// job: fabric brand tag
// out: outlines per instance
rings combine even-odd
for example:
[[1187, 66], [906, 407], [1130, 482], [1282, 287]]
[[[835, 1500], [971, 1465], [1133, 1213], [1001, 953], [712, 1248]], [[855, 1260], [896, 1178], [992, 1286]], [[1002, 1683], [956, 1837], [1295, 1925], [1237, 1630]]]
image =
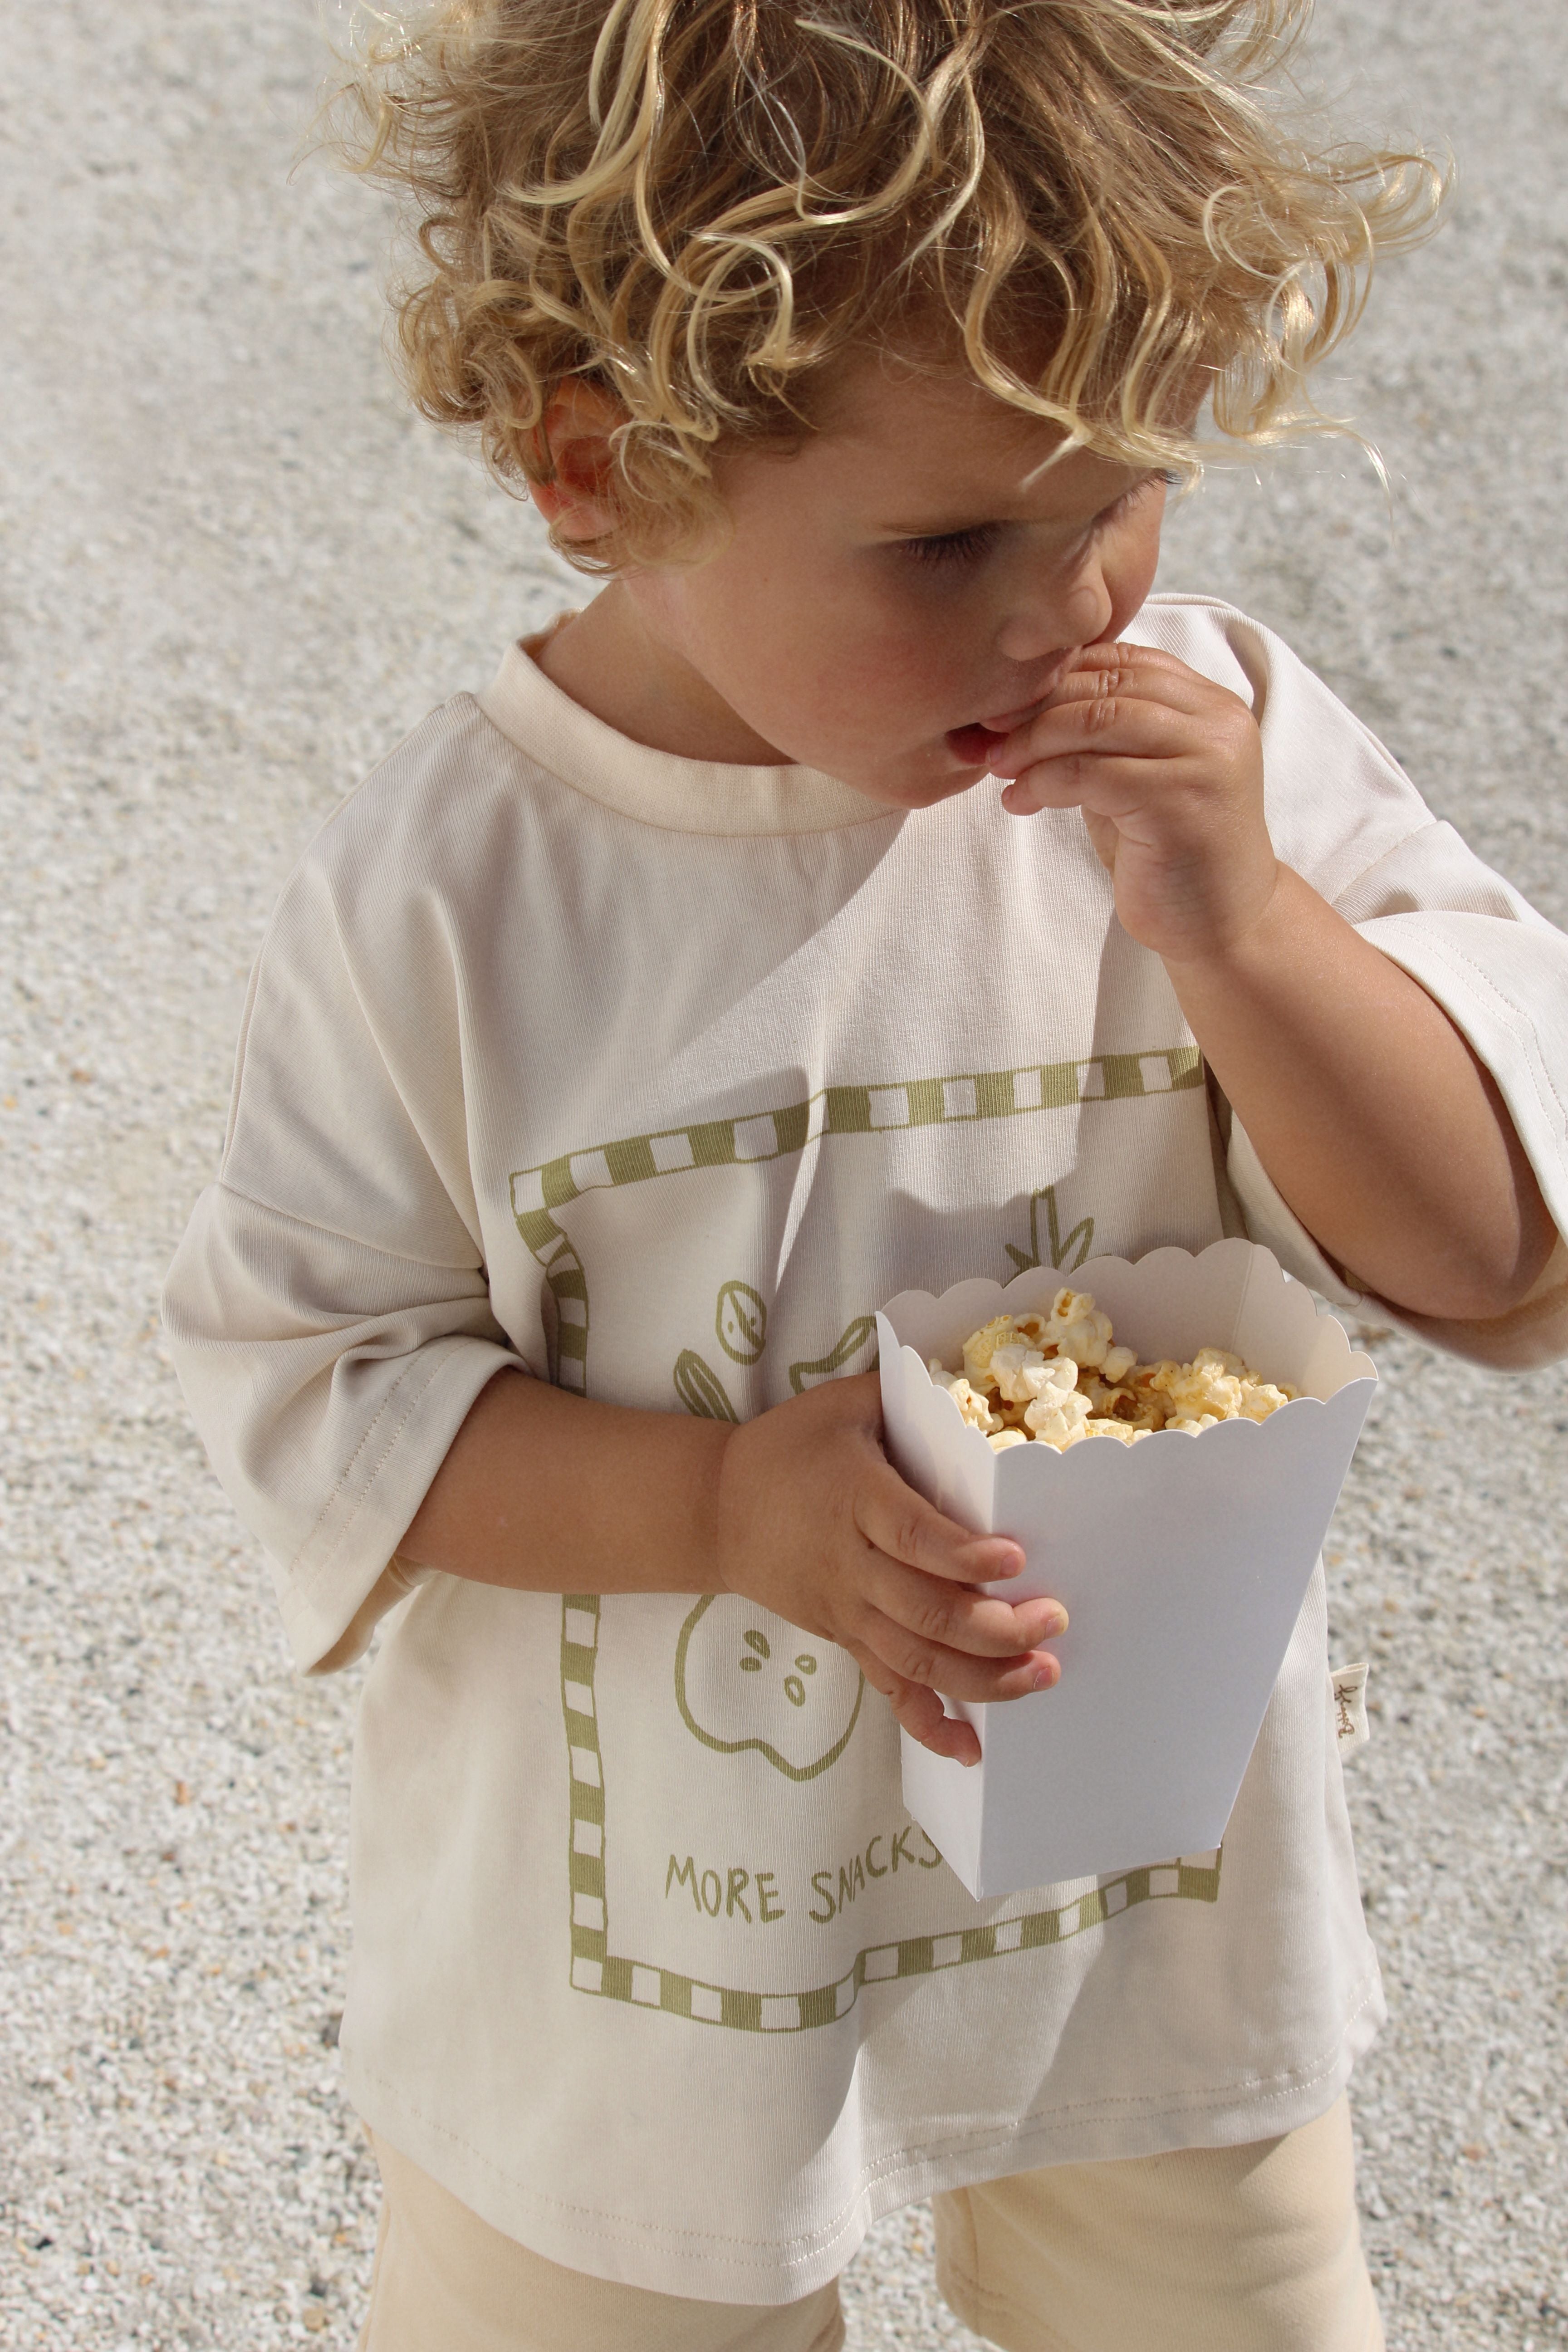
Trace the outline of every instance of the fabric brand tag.
[[1337, 1742], [1342, 1756], [1367, 1745], [1370, 1738], [1365, 1696], [1370, 1668], [1366, 1663], [1357, 1663], [1331, 1670]]

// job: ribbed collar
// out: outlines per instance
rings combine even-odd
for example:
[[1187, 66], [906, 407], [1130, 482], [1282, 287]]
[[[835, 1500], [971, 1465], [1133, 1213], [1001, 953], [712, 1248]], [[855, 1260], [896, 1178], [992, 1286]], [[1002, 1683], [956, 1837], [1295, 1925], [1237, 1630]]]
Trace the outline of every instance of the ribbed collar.
[[548, 677], [533, 657], [552, 632], [548, 630], [509, 646], [495, 677], [477, 700], [488, 719], [520, 751], [574, 789], [626, 817], [658, 828], [714, 835], [810, 834], [879, 821], [896, 824], [906, 812], [868, 798], [827, 774], [805, 767], [729, 765], [687, 759], [640, 745], [583, 709]]

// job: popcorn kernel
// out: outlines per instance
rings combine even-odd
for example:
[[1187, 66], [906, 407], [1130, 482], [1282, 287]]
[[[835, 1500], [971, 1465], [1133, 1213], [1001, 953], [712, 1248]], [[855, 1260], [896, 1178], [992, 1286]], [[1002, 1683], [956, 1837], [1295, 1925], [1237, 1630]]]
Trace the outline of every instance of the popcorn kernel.
[[1230, 1418], [1263, 1421], [1296, 1396], [1292, 1389], [1266, 1381], [1233, 1352], [1215, 1347], [1201, 1348], [1188, 1363], [1168, 1360], [1139, 1364], [1134, 1350], [1113, 1340], [1111, 1321], [1089, 1295], [1063, 1286], [1047, 1315], [995, 1316], [963, 1343], [963, 1371], [952, 1374], [934, 1358], [929, 1367], [932, 1379], [952, 1395], [965, 1423], [981, 1431], [997, 1452], [1033, 1440], [1063, 1451], [1089, 1437], [1109, 1436], [1126, 1445], [1163, 1429], [1195, 1435]]

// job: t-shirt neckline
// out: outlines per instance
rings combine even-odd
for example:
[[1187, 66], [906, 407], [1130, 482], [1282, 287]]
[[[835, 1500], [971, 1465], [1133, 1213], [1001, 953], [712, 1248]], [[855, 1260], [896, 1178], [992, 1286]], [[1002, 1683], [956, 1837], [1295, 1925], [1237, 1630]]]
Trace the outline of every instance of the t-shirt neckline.
[[509, 646], [494, 678], [477, 700], [485, 716], [519, 751], [566, 785], [624, 816], [661, 829], [719, 835], [811, 834], [880, 821], [897, 823], [907, 812], [869, 798], [825, 772], [800, 766], [732, 765], [689, 759], [641, 745], [586, 710], [547, 677], [534, 656], [552, 631], [571, 615], [563, 613], [548, 628]]

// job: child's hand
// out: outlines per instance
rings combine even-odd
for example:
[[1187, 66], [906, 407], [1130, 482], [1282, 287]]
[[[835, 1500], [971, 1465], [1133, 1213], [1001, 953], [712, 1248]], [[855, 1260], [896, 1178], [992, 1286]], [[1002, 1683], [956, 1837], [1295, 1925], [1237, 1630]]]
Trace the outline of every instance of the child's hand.
[[1264, 818], [1262, 751], [1257, 722], [1244, 702], [1165, 652], [1124, 643], [1085, 646], [1037, 715], [1005, 738], [992, 763], [994, 772], [1015, 779], [1002, 797], [1014, 814], [1079, 805], [1096, 851], [1113, 877], [1118, 917], [1133, 939], [1171, 962], [1188, 962], [1224, 953], [1258, 920], [1271, 902], [1279, 870]]
[[807, 1632], [842, 1645], [889, 1702], [901, 1727], [934, 1752], [971, 1764], [980, 1757], [973, 1727], [945, 1716], [937, 1692], [971, 1701], [996, 1701], [1050, 1687], [1060, 1677], [1058, 1662], [1034, 1646], [1066, 1629], [1066, 1611], [1047, 1598], [1014, 1604], [976, 1592], [973, 1585], [1022, 1572], [1021, 1547], [1004, 1537], [979, 1537], [950, 1521], [904, 1483], [883, 1454], [878, 1378], [869, 1374], [826, 1383], [736, 1428], [726, 1447], [720, 1475], [717, 1565], [727, 1590], [750, 1597]]

